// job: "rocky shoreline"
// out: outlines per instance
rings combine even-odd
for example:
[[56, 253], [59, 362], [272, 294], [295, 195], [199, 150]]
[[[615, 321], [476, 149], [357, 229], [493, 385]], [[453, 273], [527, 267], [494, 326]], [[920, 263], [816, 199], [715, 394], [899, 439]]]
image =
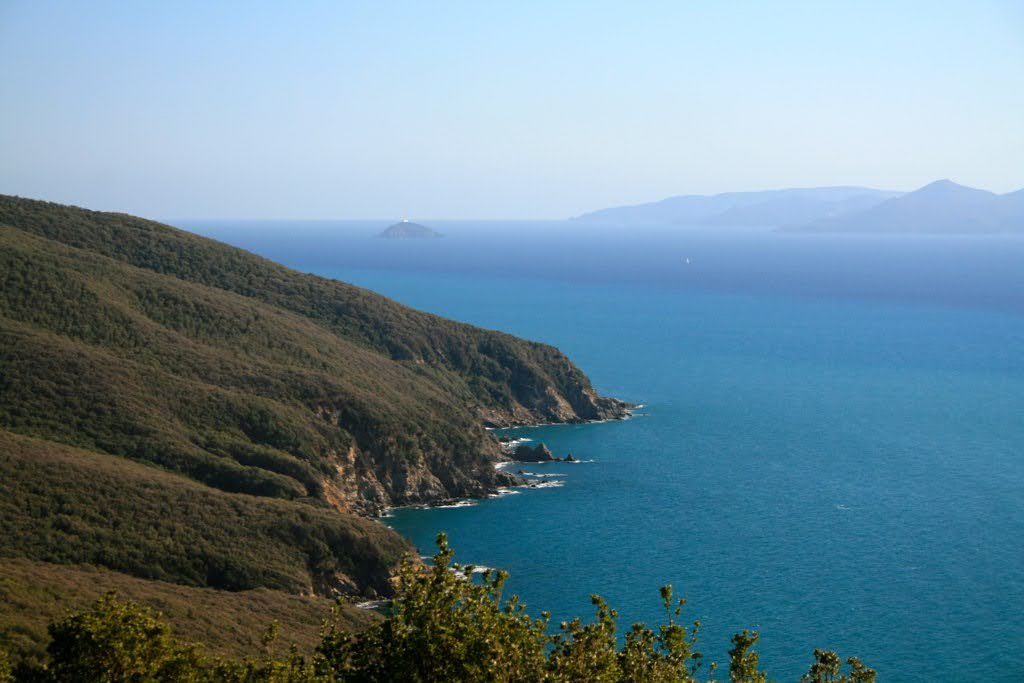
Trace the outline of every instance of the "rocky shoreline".
[[540, 443], [533, 447], [523, 444], [514, 445], [514, 441], [505, 442], [504, 452], [515, 462], [528, 463], [553, 462], [579, 462], [579, 459], [574, 457], [571, 453], [564, 458], [556, 457], [544, 443]]
[[[526, 440], [509, 436], [496, 436], [502, 453], [506, 460], [495, 461], [495, 468], [503, 480], [499, 486], [488, 486], [481, 489], [479, 493], [461, 497], [449, 497], [427, 502], [393, 506], [381, 509], [376, 516], [381, 519], [387, 517], [391, 511], [406, 508], [425, 510], [433, 508], [460, 508], [475, 505], [475, 501], [506, 496], [519, 493], [517, 488], [545, 488], [561, 485], [565, 482], [558, 480], [539, 481], [522, 476], [530, 474], [520, 469], [517, 473], [508, 472], [503, 468], [519, 463], [577, 463], [593, 461], [568, 454], [563, 458], [554, 455], [546, 444], [542, 442], [534, 446], [525, 445]], [[574, 424], [596, 424], [620, 420], [627, 420], [633, 417], [633, 411], [641, 407], [641, 403], [628, 403], [624, 401], [615, 401], [619, 404], [628, 406], [623, 415], [601, 420], [576, 420], [572, 421], [526, 424], [505, 428], [513, 429]]]
[[[583, 395], [588, 399], [579, 406], [569, 405], [565, 400], [555, 401], [545, 408], [524, 409], [498, 413], [478, 411], [486, 429], [490, 430], [523, 428], [573, 424], [587, 424], [629, 419], [635, 409], [642, 405], [587, 392]], [[543, 417], [539, 422], [538, 417]]]
[[[480, 492], [458, 497], [446, 497], [435, 500], [381, 508], [374, 516], [379, 519], [386, 518], [393, 510], [406, 508], [423, 509], [451, 508], [472, 506], [478, 500], [519, 493], [516, 489], [560, 487], [564, 482], [560, 480], [539, 481], [529, 478], [530, 474], [521, 469], [516, 473], [505, 471], [506, 467], [519, 463], [575, 463], [592, 461], [569, 453], [564, 457], [557, 457], [543, 442], [533, 446], [525, 445], [528, 440], [505, 436], [495, 437], [504, 459], [494, 461], [497, 478], [501, 481], [497, 486], [481, 487]], [[624, 402], [616, 399], [607, 399], [622, 407], [622, 412], [608, 418], [585, 420], [571, 420], [556, 422], [523, 424], [504, 428], [509, 429], [576, 424], [593, 424], [630, 419], [635, 409], [642, 408], [642, 404]], [[532, 475], [538, 478], [545, 475]], [[490, 431], [498, 428], [488, 427]]]

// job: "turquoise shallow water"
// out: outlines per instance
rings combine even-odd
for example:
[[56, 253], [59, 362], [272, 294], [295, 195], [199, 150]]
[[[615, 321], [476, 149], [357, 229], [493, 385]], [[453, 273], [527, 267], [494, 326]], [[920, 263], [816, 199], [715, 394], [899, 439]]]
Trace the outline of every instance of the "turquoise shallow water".
[[[331, 256], [324, 256], [312, 232], [286, 249], [266, 236], [230, 232], [221, 236], [305, 269], [356, 282], [420, 308], [559, 345], [590, 375], [601, 392], [646, 404], [629, 422], [522, 429], [513, 433], [594, 462], [522, 466], [565, 484], [484, 501], [468, 508], [397, 511], [386, 521], [429, 554], [436, 532], [446, 530], [461, 560], [510, 570], [510, 585], [535, 611], [552, 610], [555, 620], [591, 613], [589, 593], [601, 593], [622, 614], [622, 624], [660, 618], [657, 589], [667, 582], [689, 600], [686, 614], [703, 622], [702, 649], [710, 660], [725, 661], [729, 635], [743, 627], [760, 630], [762, 662], [776, 680], [797, 680], [817, 646], [860, 656], [889, 680], [1022, 681], [1020, 618], [1024, 611], [1024, 310], [1021, 304], [1024, 246], [1019, 242], [780, 242], [779, 238], [694, 242], [654, 233], [638, 238], [607, 237], [604, 249], [572, 249], [572, 239], [504, 237], [419, 246], [337, 241]], [[699, 254], [692, 265], [714, 260], [704, 273], [679, 272], [679, 254]], [[766, 253], [779, 265], [760, 266]]]

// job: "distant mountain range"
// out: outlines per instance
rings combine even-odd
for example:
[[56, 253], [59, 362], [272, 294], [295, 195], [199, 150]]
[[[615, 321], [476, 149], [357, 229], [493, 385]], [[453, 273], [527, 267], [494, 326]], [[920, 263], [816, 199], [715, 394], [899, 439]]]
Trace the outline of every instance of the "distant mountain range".
[[1024, 232], [1024, 190], [1002, 195], [966, 187], [947, 180], [939, 180], [908, 194], [858, 187], [798, 188], [768, 191], [679, 196], [647, 204], [603, 209], [574, 218], [582, 222], [627, 225], [693, 225], [726, 227], [767, 226], [795, 232], [950, 233]]
[[987, 233], [1024, 232], [1024, 190], [1002, 195], [963, 186], [947, 180], [938, 180], [915, 191], [885, 201], [861, 211], [842, 216], [822, 217], [806, 224], [786, 226], [785, 230], [807, 232], [912, 233]]
[[581, 215], [575, 219], [580, 221], [637, 225], [654, 225], [677, 224], [730, 226], [767, 225], [784, 225], [796, 222], [804, 223], [831, 215], [840, 214], [872, 207], [900, 194], [863, 187], [825, 187], [821, 188], [802, 188], [752, 192], [733, 192], [714, 195], [687, 195], [668, 198], [657, 202], [631, 206], [608, 208]]

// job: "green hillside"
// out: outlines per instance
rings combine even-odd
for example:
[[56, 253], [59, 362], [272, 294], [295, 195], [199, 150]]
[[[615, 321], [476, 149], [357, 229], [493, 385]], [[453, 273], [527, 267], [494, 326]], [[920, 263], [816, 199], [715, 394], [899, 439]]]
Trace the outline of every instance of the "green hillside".
[[298, 273], [243, 251], [146, 220], [0, 196], [0, 360], [3, 370], [0, 425], [14, 431], [157, 464], [224, 490], [291, 499], [310, 498], [361, 511], [463, 495], [478, 495], [503, 482], [490, 465], [499, 450], [482, 425], [591, 419], [624, 415], [621, 403], [597, 397], [584, 375], [554, 348], [414, 311], [373, 293], [343, 283]]
[[[625, 415], [625, 404], [596, 396], [585, 376], [555, 348], [425, 314], [354, 286], [294, 271], [236, 248], [143, 219], [0, 195], [0, 590], [19, 597], [0, 613], [0, 636], [24, 653], [40, 642], [42, 624], [56, 616], [47, 594], [77, 606], [105, 586], [123, 589], [128, 597], [162, 599], [170, 618], [200, 590], [213, 601], [233, 601], [214, 622], [246, 612], [245, 638], [211, 639], [202, 628], [186, 637], [245, 649], [288, 600], [319, 596], [316, 619], [304, 611], [305, 632], [324, 615], [324, 596], [391, 594], [399, 560], [412, 550], [407, 542], [369, 516], [390, 506], [485, 494], [514, 479], [493, 467], [500, 445], [483, 427], [542, 421], [576, 421]], [[82, 572], [96, 572], [94, 589], [86, 590]]]
[[[596, 395], [585, 376], [556, 349], [415, 311], [354, 286], [293, 271], [235, 248], [146, 220], [0, 196], [0, 680], [331, 681], [517, 680], [697, 681], [704, 661], [694, 649], [698, 624], [684, 628], [669, 586], [661, 590], [668, 622], [653, 629], [637, 623], [619, 639], [615, 612], [596, 596], [597, 620], [587, 625], [577, 619], [549, 629], [547, 614], [532, 618], [515, 596], [503, 602], [504, 573], [484, 573], [481, 583], [466, 581], [442, 535], [432, 570], [425, 570], [406, 541], [368, 515], [390, 506], [487, 493], [512, 478], [493, 467], [501, 448], [484, 426], [624, 417], [628, 405]], [[807, 680], [870, 683], [876, 673], [850, 657], [847, 676], [836, 653], [817, 650]], [[736, 634], [727, 667], [730, 680], [764, 682], [753, 647], [757, 634]], [[394, 596], [387, 618], [341, 603], [330, 618], [331, 597]]]
[[361, 589], [389, 592], [388, 572], [410, 548], [402, 539], [378, 522], [316, 506], [241, 494], [228, 494], [168, 472], [118, 458], [0, 431], [0, 557], [23, 558], [52, 563], [97, 565], [142, 578], [237, 591], [265, 587], [301, 594], [329, 594], [334, 587], [351, 593]]
[[[155, 609], [166, 617], [176, 635], [188, 641], [202, 642], [211, 653], [240, 658], [259, 651], [262, 637], [272, 622], [280, 624], [281, 638], [275, 650], [283, 654], [291, 644], [307, 655], [319, 644], [321, 624], [331, 613], [332, 601], [324, 597], [295, 595], [267, 589], [230, 592], [137, 578], [96, 567], [57, 565], [22, 559], [0, 559], [0, 651], [6, 651], [16, 660], [41, 661], [49, 640], [46, 625], [65, 616], [68, 611], [80, 611], [110, 592]], [[380, 620], [375, 612], [345, 605], [338, 614], [343, 629], [359, 632]]]

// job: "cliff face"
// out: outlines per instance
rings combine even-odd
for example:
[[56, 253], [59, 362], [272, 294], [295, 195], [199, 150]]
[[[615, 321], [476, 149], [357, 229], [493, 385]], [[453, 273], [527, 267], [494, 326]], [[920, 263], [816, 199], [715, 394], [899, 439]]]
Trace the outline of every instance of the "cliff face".
[[624, 419], [630, 415], [629, 411], [633, 404], [608, 397], [597, 396], [592, 390], [582, 390], [571, 392], [567, 396], [556, 391], [548, 390], [541, 395], [532, 399], [528, 399], [525, 405], [514, 399], [508, 403], [498, 406], [475, 405], [475, 412], [487, 427], [500, 428], [541, 424], [575, 423], [614, 419]]
[[627, 405], [597, 396], [586, 377], [558, 349], [416, 311], [353, 285], [299, 273], [239, 249], [143, 219], [9, 197], [0, 197], [0, 369], [0, 428], [157, 465], [222, 490], [326, 505], [367, 514], [392, 506], [483, 494], [511, 480], [492, 467], [501, 450], [483, 427], [624, 417]]

